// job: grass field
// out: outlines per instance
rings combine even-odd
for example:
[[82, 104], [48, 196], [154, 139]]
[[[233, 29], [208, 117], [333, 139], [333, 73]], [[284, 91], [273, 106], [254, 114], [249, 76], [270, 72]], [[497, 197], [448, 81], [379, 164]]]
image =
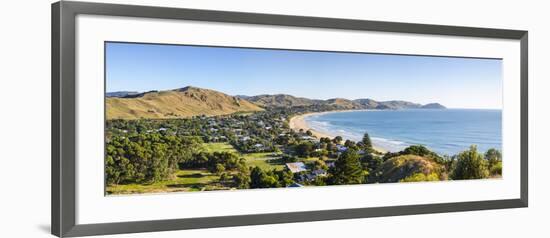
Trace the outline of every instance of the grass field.
[[240, 156], [246, 159], [248, 165], [252, 167], [257, 166], [263, 169], [268, 170], [276, 169], [277, 170], [282, 170], [284, 167], [284, 165], [277, 156], [270, 152], [251, 153], [243, 154], [239, 153], [233, 146], [228, 143], [204, 143], [203, 145], [205, 152], [231, 152], [236, 153]]
[[232, 152], [237, 153], [239, 152], [235, 149], [234, 149], [232, 145], [228, 143], [204, 143], [203, 146], [205, 152], [213, 153], [211, 152]]
[[252, 167], [257, 166], [263, 169], [264, 170], [271, 170], [273, 169], [278, 170], [282, 170], [284, 167], [284, 163], [282, 163], [279, 157], [275, 156], [273, 156], [273, 153], [269, 152], [267, 152], [262, 153], [255, 153], [243, 154], [242, 157], [246, 159], [248, 165]]
[[212, 174], [205, 170], [181, 170], [176, 173], [175, 177], [171, 180], [164, 181], [147, 184], [136, 184], [114, 185], [107, 187], [107, 194], [122, 194], [145, 193], [158, 193], [167, 192], [190, 191], [213, 190], [226, 189], [223, 185], [219, 183], [219, 176]]

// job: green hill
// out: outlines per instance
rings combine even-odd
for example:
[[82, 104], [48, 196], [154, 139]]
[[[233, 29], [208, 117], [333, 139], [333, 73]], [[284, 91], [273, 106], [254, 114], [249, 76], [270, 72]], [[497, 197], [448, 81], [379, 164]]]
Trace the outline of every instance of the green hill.
[[394, 182], [432, 181], [446, 179], [446, 175], [442, 166], [429, 158], [409, 154], [407, 155], [402, 155], [395, 157], [389, 159], [383, 163], [376, 173], [378, 176], [377, 180], [381, 183]]
[[209, 116], [230, 114], [238, 112], [250, 112], [263, 110], [261, 107], [243, 99], [212, 90], [193, 87], [185, 87], [185, 88], [163, 91], [155, 91], [125, 96], [127, 97], [110, 97], [106, 98], [106, 113], [107, 119], [136, 119], [143, 118], [154, 119], [177, 118], [182, 118], [200, 115], [205, 115]]

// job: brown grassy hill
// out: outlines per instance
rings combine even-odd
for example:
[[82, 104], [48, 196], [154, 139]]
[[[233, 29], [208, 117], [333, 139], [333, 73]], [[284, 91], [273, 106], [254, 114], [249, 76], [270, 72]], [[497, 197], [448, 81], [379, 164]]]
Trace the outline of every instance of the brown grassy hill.
[[340, 109], [350, 110], [351, 109], [363, 109], [364, 107], [360, 104], [356, 102], [347, 99], [339, 98], [333, 98], [335, 99], [330, 99], [326, 100], [326, 102], [328, 105], [335, 106]]
[[212, 90], [193, 87], [186, 87], [184, 88], [157, 92], [155, 91], [119, 98], [106, 98], [106, 109], [107, 119], [133, 119], [146, 118], [150, 119], [181, 118], [199, 115], [205, 115], [209, 116], [230, 114], [238, 112], [245, 112], [260, 111], [264, 109], [246, 100], [231, 96]]
[[431, 159], [415, 155], [399, 155], [401, 156], [394, 157], [385, 161], [377, 172], [379, 174], [378, 178], [378, 182], [384, 183], [389, 182], [400, 182], [425, 181], [442, 180], [446, 179], [446, 175], [442, 166]]

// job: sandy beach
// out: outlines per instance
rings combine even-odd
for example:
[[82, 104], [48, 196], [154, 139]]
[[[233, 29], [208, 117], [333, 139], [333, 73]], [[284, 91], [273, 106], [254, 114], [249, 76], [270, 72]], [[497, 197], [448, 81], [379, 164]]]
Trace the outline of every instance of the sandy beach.
[[325, 112], [322, 112], [318, 113], [308, 113], [292, 117], [289, 122], [289, 127], [294, 130], [298, 132], [301, 128], [304, 132], [310, 130], [315, 137], [319, 139], [325, 137], [332, 139], [334, 138], [334, 136], [317, 131], [309, 127], [307, 123], [305, 121], [305, 117], [313, 115], [317, 115], [322, 114]]
[[[332, 139], [338, 135], [332, 135], [318, 131], [314, 130], [314, 129], [309, 127], [309, 126], [305, 120], [305, 117], [316, 115], [320, 115], [328, 113], [340, 112], [353, 111], [359, 111], [357, 110], [341, 110], [337, 111], [321, 112], [308, 113], [295, 116], [289, 119], [289, 127], [294, 130], [298, 132], [301, 128], [304, 132], [310, 130], [315, 137], [319, 139], [325, 137]], [[385, 153], [388, 151], [377, 146], [373, 145], [373, 148], [377, 151], [381, 153]]]

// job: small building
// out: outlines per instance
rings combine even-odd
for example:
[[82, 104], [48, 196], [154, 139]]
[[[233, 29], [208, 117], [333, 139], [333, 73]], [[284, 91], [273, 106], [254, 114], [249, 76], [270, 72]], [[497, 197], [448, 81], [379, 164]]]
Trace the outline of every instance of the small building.
[[327, 172], [326, 171], [322, 169], [320, 169], [312, 171], [312, 175], [317, 176], [326, 176], [327, 174]]
[[293, 173], [297, 173], [307, 171], [307, 169], [304, 163], [302, 162], [295, 162], [293, 163], [286, 163], [286, 167]]
[[336, 145], [338, 152], [343, 152], [347, 151], [348, 148], [345, 146], [340, 145]]

